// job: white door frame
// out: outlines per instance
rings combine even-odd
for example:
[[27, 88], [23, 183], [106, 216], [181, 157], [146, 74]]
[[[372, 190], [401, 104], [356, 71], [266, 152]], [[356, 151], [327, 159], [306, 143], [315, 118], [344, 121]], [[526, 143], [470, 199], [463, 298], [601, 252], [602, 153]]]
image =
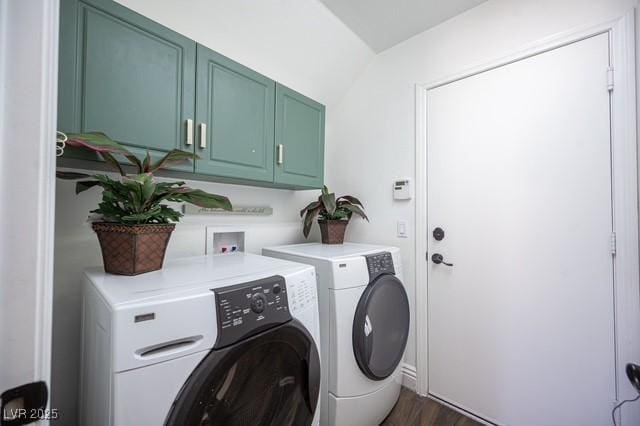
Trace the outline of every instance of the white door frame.
[[415, 145], [416, 173], [416, 214], [415, 237], [416, 259], [415, 271], [416, 283], [416, 318], [417, 352], [416, 364], [417, 376], [416, 391], [422, 395], [428, 395], [428, 286], [426, 253], [428, 240], [427, 217], [427, 100], [429, 90], [465, 78], [603, 33], [609, 33], [610, 49], [610, 62], [613, 68], [615, 84], [611, 100], [613, 205], [614, 230], [617, 238], [617, 252], [614, 258], [614, 284], [616, 355], [616, 392], [619, 400], [635, 397], [637, 393], [628, 383], [624, 368], [627, 362], [640, 363], [640, 312], [639, 267], [638, 160], [636, 129], [636, 95], [635, 32], [634, 9], [621, 18], [593, 27], [569, 31], [547, 38], [513, 54], [472, 68], [453, 76], [427, 84], [415, 85], [416, 105], [416, 141]]
[[[0, 319], [0, 392], [31, 382], [44, 381], [50, 389], [53, 285], [54, 220], [56, 153], [59, 0], [0, 0], [0, 181], [5, 182], [0, 199]], [[39, 424], [49, 424], [47, 413]]]

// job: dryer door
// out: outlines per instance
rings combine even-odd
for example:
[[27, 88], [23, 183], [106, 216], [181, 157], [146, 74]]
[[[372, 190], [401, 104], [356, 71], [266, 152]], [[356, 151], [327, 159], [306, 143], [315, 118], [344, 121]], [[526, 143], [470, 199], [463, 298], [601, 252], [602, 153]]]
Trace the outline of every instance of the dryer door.
[[391, 375], [402, 360], [407, 341], [409, 329], [409, 304], [406, 292], [400, 280], [391, 274], [384, 274], [379, 276], [367, 286], [360, 299], [355, 314], [352, 334], [354, 354], [359, 367], [366, 376], [373, 380], [382, 380]]
[[295, 319], [287, 323], [220, 350], [214, 350], [203, 359], [184, 385], [172, 407], [165, 424], [172, 426], [211, 425], [310, 425], [314, 417], [319, 394], [320, 374], [320, 363], [317, 349], [312, 337], [303, 325]]

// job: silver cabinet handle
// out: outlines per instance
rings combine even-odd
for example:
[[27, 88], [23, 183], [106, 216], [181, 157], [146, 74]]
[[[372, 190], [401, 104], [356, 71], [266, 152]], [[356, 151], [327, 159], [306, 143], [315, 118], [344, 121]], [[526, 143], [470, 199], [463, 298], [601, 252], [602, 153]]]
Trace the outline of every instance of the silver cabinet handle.
[[207, 141], [206, 136], [206, 124], [204, 123], [200, 123], [200, 142], [199, 147], [202, 149], [206, 148]]
[[193, 143], [193, 120], [191, 119], [187, 119], [186, 122], [186, 138], [185, 142], [187, 146], [191, 146]]
[[284, 151], [284, 147], [282, 144], [278, 144], [277, 147], [277, 164], [279, 165], [283, 164], [284, 158], [283, 160]]

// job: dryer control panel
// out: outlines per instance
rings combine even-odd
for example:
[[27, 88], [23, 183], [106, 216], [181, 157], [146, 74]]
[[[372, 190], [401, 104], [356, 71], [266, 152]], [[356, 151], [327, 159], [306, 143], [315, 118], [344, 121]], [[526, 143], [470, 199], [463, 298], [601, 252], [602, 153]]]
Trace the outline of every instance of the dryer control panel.
[[219, 348], [227, 346], [272, 327], [286, 322], [291, 319], [288, 303], [286, 283], [284, 277], [276, 275], [271, 277], [214, 290], [217, 314], [218, 334], [214, 348]]
[[369, 276], [370, 281], [372, 281], [377, 277], [385, 273], [395, 274], [393, 259], [391, 253], [387, 252], [382, 252], [364, 256], [366, 260]]

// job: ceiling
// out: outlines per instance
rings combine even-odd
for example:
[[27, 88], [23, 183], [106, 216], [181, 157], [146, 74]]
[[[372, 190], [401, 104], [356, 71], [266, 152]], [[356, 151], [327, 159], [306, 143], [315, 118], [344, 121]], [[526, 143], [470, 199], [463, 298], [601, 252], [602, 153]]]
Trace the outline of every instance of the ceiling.
[[376, 52], [380, 52], [459, 14], [487, 0], [320, 0], [341, 20], [366, 43]]

